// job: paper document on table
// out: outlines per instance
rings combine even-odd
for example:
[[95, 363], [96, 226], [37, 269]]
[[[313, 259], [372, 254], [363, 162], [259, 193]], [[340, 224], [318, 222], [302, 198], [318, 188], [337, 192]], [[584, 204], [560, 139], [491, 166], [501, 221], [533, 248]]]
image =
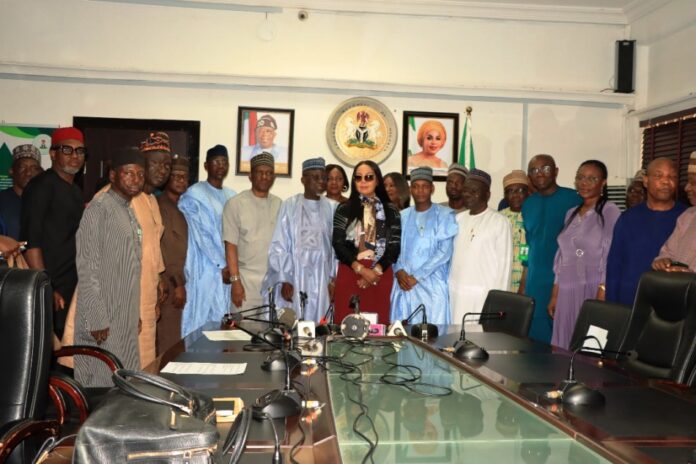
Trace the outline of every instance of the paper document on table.
[[466, 333], [474, 333], [483, 332], [483, 325], [478, 322], [466, 322], [464, 328]]
[[220, 363], [186, 362], [170, 362], [159, 372], [164, 373], [190, 375], [236, 375], [243, 374], [246, 369], [247, 363]]
[[216, 331], [202, 331], [208, 340], [215, 341], [250, 341], [252, 336], [240, 330], [218, 330]]
[[583, 351], [589, 351], [601, 354], [601, 350], [605, 348], [607, 340], [608, 332], [607, 330], [597, 326], [590, 325], [586, 335], [596, 337], [599, 341], [599, 347], [596, 339], [592, 338], [585, 340], [583, 344]]

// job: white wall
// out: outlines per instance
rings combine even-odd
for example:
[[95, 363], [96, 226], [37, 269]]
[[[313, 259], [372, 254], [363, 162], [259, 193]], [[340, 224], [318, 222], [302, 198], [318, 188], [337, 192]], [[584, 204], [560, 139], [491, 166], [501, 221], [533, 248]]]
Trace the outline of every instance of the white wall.
[[[253, 13], [72, 0], [2, 0], [0, 10], [0, 121], [31, 125], [69, 125], [75, 116], [201, 120], [201, 151], [219, 142], [235, 150], [237, 106], [295, 108], [294, 173], [299, 172], [302, 159], [321, 154], [333, 163], [325, 138], [325, 125], [330, 114], [341, 101], [357, 95], [376, 96], [392, 110], [400, 130], [403, 110], [457, 112], [463, 119], [465, 106], [472, 105], [477, 166], [490, 172], [494, 179], [493, 198], [496, 203], [502, 194], [501, 177], [513, 169], [524, 168], [531, 154], [545, 152], [555, 155], [561, 168], [560, 182], [569, 186], [578, 163], [593, 156], [608, 162], [610, 173], [623, 176], [636, 170], [627, 166], [623, 114], [634, 97], [600, 92], [611, 86], [614, 70], [614, 41], [625, 37], [625, 27], [614, 24], [573, 23], [310, 12], [310, 20], [299, 22], [292, 7], [271, 16], [277, 34], [273, 41], [260, 41], [256, 31], [264, 15]], [[298, 178], [277, 180], [275, 193], [284, 198], [300, 190]], [[394, 152], [381, 166], [384, 173], [401, 170], [401, 136]], [[248, 180], [230, 175], [226, 183], [238, 190], [246, 188]], [[438, 184], [436, 200], [444, 199], [444, 184]]]

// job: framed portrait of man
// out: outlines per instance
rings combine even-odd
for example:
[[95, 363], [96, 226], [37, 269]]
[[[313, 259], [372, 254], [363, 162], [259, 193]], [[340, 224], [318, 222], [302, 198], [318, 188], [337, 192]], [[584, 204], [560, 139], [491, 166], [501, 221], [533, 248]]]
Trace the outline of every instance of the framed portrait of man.
[[446, 180], [447, 170], [450, 164], [456, 161], [457, 157], [456, 150], [458, 146], [458, 121], [459, 115], [455, 113], [441, 113], [404, 111], [403, 116], [402, 171], [407, 177], [414, 168], [428, 166], [433, 169], [434, 178], [438, 180]]
[[294, 109], [280, 109], [253, 107], [238, 107], [238, 115], [236, 167], [236, 175], [247, 175], [250, 171], [250, 159], [259, 153], [267, 152], [273, 155], [275, 162], [275, 172], [278, 177], [291, 177], [294, 124]]

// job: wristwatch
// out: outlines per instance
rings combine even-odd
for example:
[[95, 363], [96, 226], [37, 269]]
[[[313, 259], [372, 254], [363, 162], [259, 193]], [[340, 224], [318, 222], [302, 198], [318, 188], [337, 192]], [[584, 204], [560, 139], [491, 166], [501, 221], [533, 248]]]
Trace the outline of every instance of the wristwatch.
[[239, 281], [241, 280], [241, 276], [238, 274], [234, 275], [230, 275], [230, 279], [229, 279], [231, 283], [234, 282]]

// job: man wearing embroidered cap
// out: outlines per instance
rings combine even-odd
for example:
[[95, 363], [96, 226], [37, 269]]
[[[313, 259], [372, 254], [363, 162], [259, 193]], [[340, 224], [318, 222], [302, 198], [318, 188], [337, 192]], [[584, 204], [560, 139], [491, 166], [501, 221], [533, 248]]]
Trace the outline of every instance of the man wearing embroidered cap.
[[[511, 229], [506, 217], [489, 207], [491, 178], [489, 174], [479, 169], [471, 169], [467, 177], [463, 194], [468, 211], [457, 215], [459, 231], [455, 241], [449, 283], [453, 322], [461, 321], [464, 314], [468, 312], [480, 312], [490, 289], [508, 290], [509, 286], [512, 258], [512, 248]], [[467, 324], [473, 326], [478, 324], [476, 320], [471, 321], [467, 320]]]
[[[113, 155], [109, 176], [111, 188], [94, 198], [85, 210], [77, 235], [77, 269], [79, 278], [78, 285], [74, 340], [77, 345], [98, 345], [116, 355], [126, 369], [141, 369], [138, 335], [141, 313], [140, 309], [142, 236], [141, 228], [131, 204], [132, 199], [141, 193], [145, 182], [145, 160], [137, 148], [127, 148], [119, 151]], [[83, 385], [93, 387], [107, 387], [112, 385], [111, 372], [104, 364], [88, 356], [76, 356], [74, 362], [76, 379]]]
[[513, 254], [510, 291], [514, 292], [518, 291], [523, 273], [523, 264], [527, 262], [528, 254], [528, 246], [526, 242], [523, 219], [521, 211], [522, 205], [524, 201], [529, 195], [529, 182], [528, 177], [524, 171], [520, 170], [513, 170], [503, 178], [504, 198], [506, 202], [509, 206], [499, 212], [508, 219], [511, 226]]
[[278, 126], [275, 118], [269, 114], [263, 114], [257, 121], [254, 129], [256, 144], [242, 147], [242, 159], [249, 160], [253, 157], [263, 152], [270, 153], [273, 157], [276, 164], [282, 164], [286, 166], [288, 162], [288, 153], [287, 148], [276, 144], [275, 140], [277, 133]]
[[[678, 218], [674, 231], [662, 247], [659, 255], [652, 263], [652, 269], [673, 272], [696, 272], [696, 151], [691, 153], [687, 170], [688, 178], [685, 190], [692, 206], [682, 213]], [[686, 266], [680, 265], [680, 263], [686, 264]]]
[[77, 272], [75, 264], [75, 237], [84, 209], [84, 201], [81, 190], [74, 182], [75, 177], [84, 165], [86, 153], [82, 131], [72, 127], [54, 129], [51, 140], [50, 155], [53, 166], [32, 179], [27, 185], [22, 196], [20, 239], [27, 241], [27, 251], [25, 257], [30, 268], [45, 270], [50, 277], [54, 295], [54, 328], [58, 337], [62, 336], [67, 310], [77, 284]]
[[446, 194], [448, 198], [448, 202], [442, 202], [441, 204], [449, 207], [457, 213], [461, 212], [465, 210], [463, 195], [463, 189], [464, 183], [468, 174], [468, 170], [465, 166], [455, 163], [449, 165], [446, 184]]
[[186, 299], [184, 268], [187, 253], [188, 227], [184, 216], [178, 208], [178, 203], [181, 196], [187, 189], [189, 184], [189, 159], [174, 155], [172, 160], [171, 173], [162, 194], [157, 199], [162, 219], [164, 230], [161, 241], [161, 247], [165, 268], [163, 281], [167, 289], [165, 293], [166, 298], [161, 305], [160, 317], [157, 323], [157, 353], [161, 354], [181, 339], [181, 326], [182, 314]]
[[[333, 295], [333, 286], [336, 273], [336, 262], [332, 245], [333, 217], [335, 205], [322, 195], [326, 187], [327, 178], [325, 170], [325, 162], [323, 158], [314, 158], [303, 161], [301, 181], [304, 187], [304, 193], [293, 196], [282, 203], [268, 253], [268, 268], [262, 283], [262, 289], [268, 289], [282, 282], [280, 294], [286, 305], [291, 305], [298, 315], [306, 320], [318, 322], [328, 308]], [[300, 310], [300, 300], [303, 293], [307, 295], [306, 309], [304, 315]]]
[[1, 222], [6, 227], [1, 233], [19, 241], [20, 229], [22, 195], [27, 183], [42, 171], [40, 163], [40, 151], [32, 144], [24, 144], [18, 146], [13, 149], [13, 162], [9, 170], [9, 175], [13, 181], [11, 187], [0, 192], [0, 216]]
[[421, 303], [425, 304], [428, 322], [435, 324], [451, 324], [451, 315], [448, 286], [449, 270], [453, 247], [453, 240], [458, 230], [454, 211], [448, 207], [432, 203], [432, 196], [435, 190], [433, 182], [433, 170], [429, 167], [418, 167], [411, 171], [410, 191], [415, 205], [401, 211], [402, 237], [399, 258], [393, 267], [397, 285], [392, 286], [391, 299], [391, 321], [407, 319], [412, 311]]
[[237, 193], [233, 190], [223, 186], [223, 182], [229, 171], [229, 158], [227, 148], [222, 145], [216, 145], [207, 151], [204, 167], [207, 172], [207, 179], [191, 186], [181, 197], [178, 205], [188, 224], [188, 247], [185, 266], [186, 289], [187, 299], [182, 318], [182, 337], [187, 335], [209, 321], [220, 321], [223, 315], [231, 310], [230, 302], [229, 271], [226, 265], [225, 254], [222, 236], [222, 214], [225, 203]]
[[227, 264], [230, 274], [233, 309], [243, 310], [263, 305], [263, 290], [261, 284], [267, 269], [269, 248], [282, 200], [270, 193], [275, 177], [273, 156], [267, 152], [263, 152], [250, 159], [251, 167], [249, 177], [251, 188], [240, 193], [227, 201], [223, 211], [223, 235]]

